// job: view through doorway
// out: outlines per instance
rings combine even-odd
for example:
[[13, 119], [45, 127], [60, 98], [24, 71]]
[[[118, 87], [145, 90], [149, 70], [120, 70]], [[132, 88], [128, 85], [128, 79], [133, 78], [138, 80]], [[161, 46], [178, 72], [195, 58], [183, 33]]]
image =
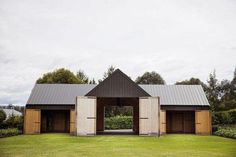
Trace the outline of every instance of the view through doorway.
[[104, 133], [111, 134], [134, 134], [133, 113], [133, 106], [105, 106], [104, 109]]

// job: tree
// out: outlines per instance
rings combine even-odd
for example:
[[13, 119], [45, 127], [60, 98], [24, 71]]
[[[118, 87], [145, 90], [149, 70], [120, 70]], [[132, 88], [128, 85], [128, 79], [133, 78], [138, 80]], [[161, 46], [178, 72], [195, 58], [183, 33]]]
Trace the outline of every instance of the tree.
[[96, 84], [96, 82], [94, 78], [88, 82], [90, 83], [88, 84]]
[[89, 78], [88, 77], [84, 72], [83, 70], [79, 70], [77, 73], [77, 75], [76, 75], [78, 79], [82, 80], [84, 84], [85, 82], [87, 84], [89, 82]]
[[222, 80], [219, 87], [220, 87], [220, 105], [219, 109], [222, 110], [227, 110], [236, 108], [236, 68], [235, 68], [233, 80], [232, 78], [232, 81], [226, 80]]
[[45, 83], [51, 84], [58, 83], [75, 84], [80, 84], [84, 82], [78, 78], [74, 75], [74, 73], [69, 70], [62, 68], [60, 69], [58, 69], [52, 72], [49, 72], [43, 75], [43, 77], [39, 78], [36, 82], [40, 84], [47, 84]]
[[188, 80], [181, 81], [174, 83], [177, 85], [201, 85], [203, 87], [204, 91], [205, 91], [207, 87], [206, 86], [200, 79], [192, 77], [193, 78], [191, 78]]
[[23, 128], [23, 116], [20, 116], [10, 115], [6, 121], [5, 120], [6, 125], [10, 128], [18, 128], [20, 130], [24, 129]]
[[212, 110], [215, 111], [219, 109], [219, 107], [218, 109], [220, 101], [219, 99], [220, 93], [218, 81], [216, 78], [216, 74], [214, 69], [213, 73], [210, 73], [209, 78], [207, 81], [208, 85], [207, 84], [206, 94], [208, 98]]
[[105, 73], [104, 71], [103, 78], [98, 80], [99, 83], [103, 81], [104, 80], [113, 73], [116, 69], [116, 67], [112, 65], [111, 66], [110, 65]]
[[0, 124], [2, 124], [2, 123], [6, 118], [6, 114], [1, 108], [0, 111]]
[[[231, 83], [235, 85], [236, 88], [236, 67], [235, 67], [233, 79]], [[236, 90], [236, 89], [235, 88], [235, 90]]]
[[135, 81], [136, 83], [141, 84], [165, 84], [165, 83], [164, 79], [159, 75], [161, 74], [159, 74], [154, 71], [150, 72], [145, 72], [142, 76], [138, 76]]

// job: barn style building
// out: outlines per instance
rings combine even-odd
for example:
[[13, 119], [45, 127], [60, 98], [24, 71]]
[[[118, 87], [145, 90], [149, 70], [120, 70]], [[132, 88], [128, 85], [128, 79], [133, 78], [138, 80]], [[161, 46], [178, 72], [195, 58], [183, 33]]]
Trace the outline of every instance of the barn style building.
[[131, 106], [133, 109], [133, 134], [142, 135], [157, 135], [173, 133], [182, 133], [203, 134], [207, 135], [211, 134], [211, 114], [208, 101], [201, 86], [197, 85], [139, 85], [132, 81], [128, 76], [118, 69], [102, 82], [97, 85], [91, 84], [36, 84], [33, 89], [26, 105], [24, 124], [24, 134], [35, 134], [53, 132], [62, 132], [80, 136], [96, 135], [104, 132], [104, 108], [107, 106]]

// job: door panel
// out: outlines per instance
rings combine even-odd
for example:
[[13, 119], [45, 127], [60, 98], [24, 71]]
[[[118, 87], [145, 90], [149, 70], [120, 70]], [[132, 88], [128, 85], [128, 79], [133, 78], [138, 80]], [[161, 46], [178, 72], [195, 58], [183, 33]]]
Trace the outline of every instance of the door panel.
[[81, 136], [90, 135], [95, 135], [96, 133], [96, 98], [88, 97], [78, 97], [77, 100], [76, 108], [77, 112], [77, 135], [83, 135]]
[[139, 134], [142, 135], [148, 135], [149, 133], [149, 127], [150, 129], [149, 124], [150, 126], [149, 119], [150, 110], [149, 99], [147, 98], [140, 98], [139, 103]]
[[173, 113], [172, 118], [172, 124], [171, 129], [172, 127], [172, 132], [179, 133], [183, 132], [183, 114], [181, 113]]
[[139, 134], [142, 135], [159, 135], [160, 127], [160, 121], [159, 116], [160, 110], [159, 103], [159, 99], [154, 97], [148, 97], [146, 98], [140, 98], [139, 101]]
[[27, 134], [36, 134], [40, 133], [40, 127], [41, 115], [41, 111], [38, 109], [26, 109], [25, 112], [24, 127], [24, 133]]

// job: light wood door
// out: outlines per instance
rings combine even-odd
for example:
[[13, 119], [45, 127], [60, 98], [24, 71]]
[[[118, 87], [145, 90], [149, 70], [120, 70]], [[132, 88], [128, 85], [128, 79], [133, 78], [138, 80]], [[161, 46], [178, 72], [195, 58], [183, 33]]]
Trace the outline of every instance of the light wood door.
[[149, 97], [145, 98], [140, 98], [139, 101], [139, 134], [142, 135], [155, 135], [153, 136], [159, 135], [160, 131], [160, 120], [159, 116], [160, 114], [159, 99], [154, 97]]
[[41, 115], [41, 111], [38, 109], [27, 109], [25, 110], [24, 121], [24, 133], [27, 134], [39, 134], [40, 132], [40, 127]]
[[96, 133], [96, 98], [92, 97], [78, 97], [77, 100], [76, 108], [77, 112], [77, 135], [85, 136], [90, 135], [95, 135]]
[[149, 118], [150, 114], [150, 110], [149, 99], [147, 98], [140, 98], [139, 103], [139, 134], [142, 135], [147, 135], [149, 134], [150, 126], [149, 120], [150, 116]]

